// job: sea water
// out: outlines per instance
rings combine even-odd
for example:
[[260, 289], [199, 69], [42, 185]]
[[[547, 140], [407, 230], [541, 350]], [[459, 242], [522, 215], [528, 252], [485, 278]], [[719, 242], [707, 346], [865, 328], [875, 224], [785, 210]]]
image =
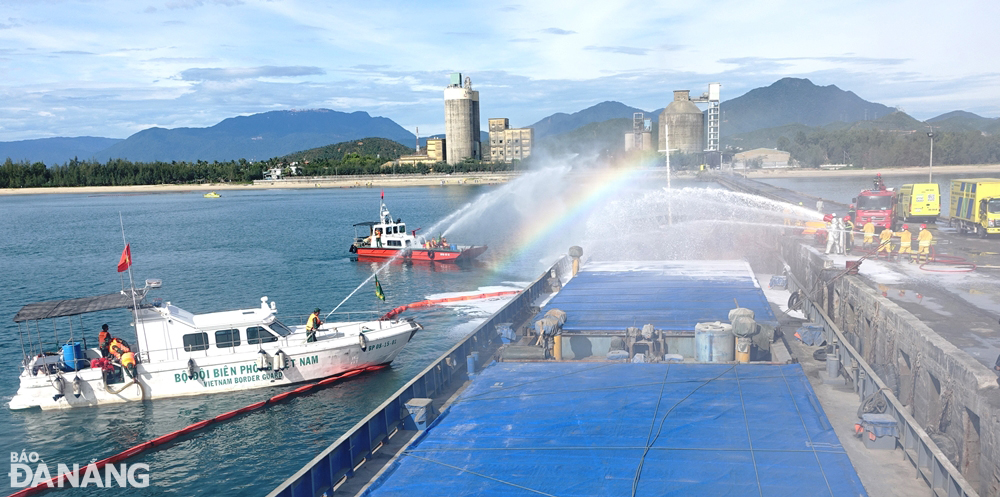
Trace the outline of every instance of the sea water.
[[[195, 313], [259, 306], [262, 295], [276, 303], [279, 320], [300, 325], [315, 306], [327, 312], [363, 282], [381, 264], [352, 260], [347, 250], [355, 235], [353, 224], [378, 219], [380, 189], [320, 189], [224, 191], [221, 198], [207, 199], [199, 192], [128, 195], [60, 195], [0, 196], [0, 370], [0, 452], [35, 452], [50, 466], [89, 463], [190, 424], [270, 397], [290, 388], [282, 387], [62, 411], [11, 411], [5, 406], [17, 389], [22, 353], [13, 316], [26, 303], [118, 292], [129, 275], [115, 271], [123, 246], [121, 223], [134, 260], [133, 273], [138, 287], [146, 278], [162, 278], [163, 286], [150, 294]], [[65, 495], [262, 495], [277, 486], [473, 329], [501, 303], [489, 302], [430, 307], [406, 312], [424, 326], [388, 369], [367, 373], [211, 427], [126, 461], [149, 465], [150, 485], [146, 489], [96, 488], [64, 490]], [[602, 206], [565, 201], [540, 184], [551, 184], [565, 176], [565, 168], [529, 175], [504, 185], [463, 185], [385, 189], [385, 202], [393, 216], [421, 235], [435, 236], [445, 232], [452, 243], [491, 246], [473, 265], [392, 264], [378, 274], [387, 301], [375, 298], [373, 282], [363, 288], [338, 311], [386, 311], [401, 305], [445, 294], [485, 292], [524, 287], [572, 244], [584, 245], [602, 236], [603, 227], [579, 230], [546, 218], [560, 218], [560, 208], [577, 216], [583, 206], [599, 212]], [[109, 324], [113, 334], [134, 338], [128, 310], [118, 310], [86, 315], [74, 322], [74, 340], [82, 333], [92, 345], [103, 322]], [[637, 198], [663, 187], [663, 178], [627, 186], [613, 198]], [[584, 189], [573, 180], [563, 190]], [[63, 340], [70, 329], [60, 323]], [[660, 215], [640, 209], [640, 215]], [[690, 181], [686, 185], [713, 186]]]
[[[192, 423], [271, 397], [289, 387], [61, 411], [11, 411], [5, 406], [16, 391], [22, 353], [13, 316], [26, 303], [118, 292], [129, 274], [115, 272], [123, 246], [120, 213], [134, 262], [133, 273], [139, 287], [146, 278], [162, 278], [163, 286], [149, 294], [196, 313], [259, 306], [262, 295], [276, 303], [279, 320], [299, 325], [315, 306], [328, 312], [373, 271], [377, 264], [352, 261], [347, 250], [354, 238], [354, 223], [378, 219], [379, 189], [305, 189], [301, 190], [225, 191], [220, 199], [205, 199], [200, 192], [135, 195], [60, 195], [0, 196], [0, 393], [0, 452], [35, 452], [54, 469], [58, 463], [83, 465]], [[125, 493], [193, 495], [263, 495], [294, 472], [475, 327], [487, 314], [482, 307], [465, 306], [406, 312], [424, 325], [388, 369], [364, 374], [225, 423], [127, 461], [149, 464], [150, 486], [144, 489], [73, 489], [67, 495], [121, 495]], [[387, 301], [378, 301], [372, 284], [342, 306], [341, 311], [387, 310], [443, 292], [470, 292], [499, 286], [514, 289], [541, 273], [540, 267], [490, 267], [487, 261], [468, 265], [392, 265], [378, 275]], [[384, 193], [386, 205], [412, 229], [429, 226], [496, 186], [448, 186], [390, 189]], [[108, 323], [113, 334], [134, 338], [128, 310], [116, 310], [82, 316], [82, 326], [74, 319], [75, 340], [83, 334], [92, 346], [102, 323]], [[69, 338], [65, 319], [59, 320], [61, 339]], [[457, 234], [451, 238], [461, 244], [478, 244], [482, 241], [460, 239]]]

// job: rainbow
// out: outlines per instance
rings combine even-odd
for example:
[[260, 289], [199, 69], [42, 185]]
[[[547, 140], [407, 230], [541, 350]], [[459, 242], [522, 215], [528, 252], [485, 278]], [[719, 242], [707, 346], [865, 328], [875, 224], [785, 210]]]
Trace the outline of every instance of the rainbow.
[[566, 202], [566, 208], [544, 212], [534, 219], [517, 234], [517, 241], [512, 249], [492, 263], [493, 271], [503, 270], [513, 261], [532, 251], [551, 234], [575, 225], [591, 212], [595, 206], [600, 205], [610, 197], [659, 164], [659, 158], [646, 156], [639, 160], [634, 159], [597, 170], [574, 188], [570, 190], [570, 196]]

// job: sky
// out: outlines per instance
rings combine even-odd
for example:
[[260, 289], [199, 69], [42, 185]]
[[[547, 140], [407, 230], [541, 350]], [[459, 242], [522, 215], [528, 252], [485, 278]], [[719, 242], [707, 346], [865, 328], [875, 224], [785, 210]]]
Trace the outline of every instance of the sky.
[[921, 120], [959, 109], [992, 118], [1000, 117], [1000, 46], [994, 35], [1000, 2], [956, 0], [949, 2], [923, 0], [837, 1], [790, 0], [616, 1], [432, 1], [428, 2], [260, 0], [0, 0], [0, 142], [64, 136], [127, 137], [146, 128], [208, 127], [230, 117], [278, 110], [333, 109], [388, 117], [412, 132], [419, 126], [421, 136], [444, 132], [443, 90], [453, 71], [468, 76], [480, 94], [481, 118], [508, 117], [512, 127], [528, 126], [556, 112], [572, 113], [609, 99], [649, 111], [664, 107], [678, 88], [701, 94], [711, 82], [721, 82], [723, 102], [785, 77], [807, 78], [817, 85], [835, 85], [870, 101], [896, 107]]

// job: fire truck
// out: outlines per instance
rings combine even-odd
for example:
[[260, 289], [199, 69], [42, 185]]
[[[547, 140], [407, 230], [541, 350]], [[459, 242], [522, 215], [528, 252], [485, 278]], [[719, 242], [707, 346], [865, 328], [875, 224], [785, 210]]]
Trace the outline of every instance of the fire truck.
[[892, 189], [886, 188], [880, 174], [875, 177], [872, 189], [861, 191], [859, 195], [852, 199], [852, 217], [855, 227], [860, 230], [867, 222], [872, 221], [878, 233], [883, 229], [893, 229], [894, 209], [897, 202], [896, 198], [897, 192]]

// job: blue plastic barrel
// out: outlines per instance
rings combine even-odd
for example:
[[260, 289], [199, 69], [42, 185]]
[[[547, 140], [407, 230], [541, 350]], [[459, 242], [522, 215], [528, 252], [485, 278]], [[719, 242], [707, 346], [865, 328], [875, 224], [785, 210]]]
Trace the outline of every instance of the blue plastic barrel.
[[63, 361], [67, 370], [72, 371], [78, 370], [81, 362], [85, 362], [85, 359], [80, 341], [69, 344], [62, 345], [62, 355]]
[[708, 322], [706, 323], [696, 323], [695, 330], [696, 359], [700, 362], [732, 362], [735, 358], [735, 337], [732, 332], [732, 324], [717, 322]]

